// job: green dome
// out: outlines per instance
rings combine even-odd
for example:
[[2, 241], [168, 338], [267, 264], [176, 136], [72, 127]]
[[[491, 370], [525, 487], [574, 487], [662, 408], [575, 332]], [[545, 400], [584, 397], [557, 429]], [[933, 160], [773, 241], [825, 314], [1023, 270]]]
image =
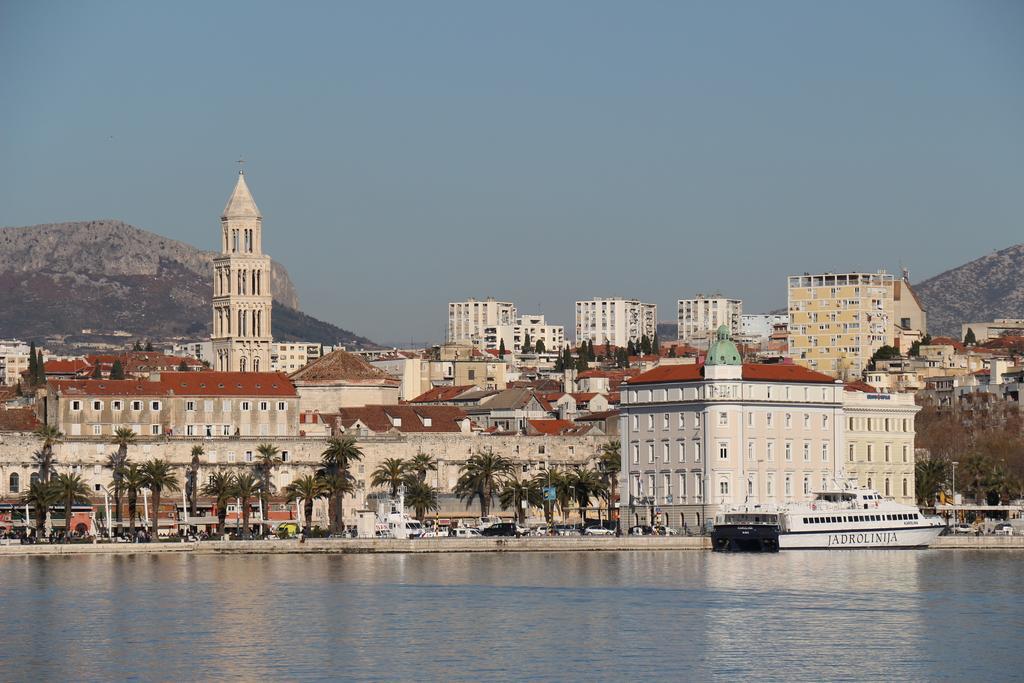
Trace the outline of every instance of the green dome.
[[742, 359], [738, 350], [735, 344], [731, 339], [731, 333], [727, 326], [723, 325], [718, 328], [715, 341], [710, 345], [705, 363], [705, 365], [742, 365]]

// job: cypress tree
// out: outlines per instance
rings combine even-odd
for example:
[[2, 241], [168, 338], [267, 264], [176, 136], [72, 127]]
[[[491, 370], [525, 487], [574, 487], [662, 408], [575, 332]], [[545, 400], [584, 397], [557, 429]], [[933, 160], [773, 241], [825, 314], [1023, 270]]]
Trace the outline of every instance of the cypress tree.
[[975, 334], [972, 328], [968, 328], [964, 338], [964, 344], [969, 345], [973, 345], [977, 342]]
[[147, 340], [144, 351], [149, 352], [153, 352], [154, 350], [153, 344], [152, 344], [151, 340]]
[[102, 373], [101, 368], [99, 363], [96, 363], [90, 376], [93, 379], [102, 379]]
[[[503, 337], [500, 341], [498, 352], [499, 359], [504, 359], [506, 353], [506, 349]], [[184, 364], [184, 361], [181, 362]]]
[[546, 349], [543, 339], [538, 339], [535, 345], [535, 352], [539, 354], [545, 353]]
[[39, 386], [45, 385], [46, 381], [46, 377], [45, 364], [41, 349], [37, 350], [36, 373], [35, 383]]
[[[180, 363], [177, 368], [178, 371], [186, 372], [190, 370], [185, 360], [183, 359]], [[503, 340], [502, 343], [502, 355], [504, 351], [503, 344]]]
[[658, 337], [657, 332], [655, 332], [652, 342], [651, 347], [652, 345], [652, 353], [660, 356], [660, 343]]
[[592, 338], [591, 340], [588, 340], [588, 360], [592, 361], [596, 360], [594, 346]]
[[120, 359], [116, 359], [112, 365], [110, 372], [109, 378], [112, 380], [121, 380], [125, 379], [125, 375], [123, 367], [121, 363]]
[[36, 382], [38, 375], [37, 360], [35, 343], [33, 340], [30, 344], [30, 354], [28, 364], [28, 374], [30, 383], [33, 384]]
[[533, 349], [531, 340], [530, 336], [527, 331], [524, 335], [524, 339], [522, 345], [522, 353], [532, 353]]
[[643, 355], [649, 355], [651, 352], [651, 345], [649, 337], [646, 335], [642, 335], [640, 346], [640, 350]]

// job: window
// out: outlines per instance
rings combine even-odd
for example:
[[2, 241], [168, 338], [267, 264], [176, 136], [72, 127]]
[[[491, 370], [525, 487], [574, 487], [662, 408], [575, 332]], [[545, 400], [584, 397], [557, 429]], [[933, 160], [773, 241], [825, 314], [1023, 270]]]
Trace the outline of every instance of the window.
[[873, 461], [873, 445], [868, 443], [867, 448], [867, 462], [870, 462], [869, 463]]
[[704, 482], [701, 474], [699, 472], [695, 473], [694, 472], [695, 490], [698, 503], [703, 499], [704, 493]]
[[72, 402], [71, 400], [71, 410], [74, 412], [80, 411], [82, 405], [81, 401], [77, 400], [73, 400]]
[[747, 454], [748, 460], [755, 460], [755, 441], [749, 441], [748, 444]]
[[636, 444], [632, 444], [632, 462], [637, 465], [639, 461], [639, 446]]
[[234, 452], [229, 451], [227, 455], [228, 463], [234, 463], [235, 461], [236, 456]]
[[729, 485], [728, 481], [721, 481], [719, 484], [720, 491], [720, 495], [729, 495]]
[[670, 463], [670, 445], [667, 441], [662, 443], [663, 459], [663, 463]]
[[188, 411], [195, 411], [196, 407], [196, 402], [193, 400], [188, 400], [185, 404], [185, 410]]
[[829, 426], [829, 417], [826, 413], [826, 415], [822, 415], [822, 430], [828, 430]]
[[186, 424], [186, 435], [189, 436], [195, 436], [196, 434], [196, 426], [192, 424], [188, 424], [187, 426]]
[[209, 451], [207, 454], [208, 459], [209, 463], [213, 463], [213, 464], [217, 463], [217, 455], [216, 451]]
[[755, 487], [753, 477], [748, 477], [747, 484], [747, 495], [752, 497], [754, 494], [754, 489]]
[[792, 442], [785, 442], [785, 461], [792, 461], [793, 457], [792, 456]]
[[822, 457], [822, 462], [828, 462], [829, 458], [829, 446], [828, 442], [823, 442], [821, 451]]
[[753, 427], [754, 421], [754, 416], [753, 412], [748, 412], [747, 415], [747, 424], [749, 427]]
[[669, 473], [665, 473], [663, 476], [663, 484], [664, 492], [663, 490], [664, 501], [667, 503], [671, 503], [673, 499], [672, 496], [672, 475]]
[[720, 459], [728, 459], [728, 445], [725, 441], [718, 444], [719, 450], [719, 455]]
[[208, 413], [213, 411], [214, 407], [214, 401], [208, 399], [204, 401], [204, 412]]
[[222, 401], [222, 410], [225, 411], [231, 411], [232, 407], [232, 401], [228, 399], [226, 399]]
[[655, 429], [655, 421], [654, 414], [647, 414], [647, 428], [649, 431]]
[[282, 450], [280, 456], [283, 463], [285, 463], [289, 461], [289, 452], [286, 450]]
[[240, 406], [240, 410], [243, 411], [250, 411], [251, 407], [251, 403], [248, 401], [241, 401]]
[[890, 497], [891, 493], [890, 479], [886, 478], [884, 483], [885, 495]]
[[654, 463], [654, 443], [647, 443], [648, 459], [648, 463]]
[[902, 448], [902, 461], [903, 463], [907, 463], [909, 462], [908, 457], [909, 448], [907, 445], [903, 445]]
[[287, 403], [284, 401], [278, 401], [277, 404], [277, 410], [280, 411], [286, 411], [287, 407]]
[[656, 497], [656, 480], [654, 474], [648, 474], [647, 479], [647, 495], [652, 497]]
[[884, 461], [887, 463], [891, 462], [891, 444], [884, 444]]
[[792, 417], [790, 413], [786, 413], [784, 417], [784, 425], [786, 429], [790, 429], [792, 426]]
[[908, 495], [908, 480], [907, 478], [903, 478], [902, 483], [902, 495], [905, 497], [909, 496]]
[[260, 401], [259, 404], [259, 410], [263, 412], [264, 412], [268, 411], [269, 407], [269, 402], [265, 401]]
[[685, 442], [681, 440], [677, 442], [678, 456], [678, 462], [682, 463], [685, 462]]
[[695, 413], [694, 416], [694, 427], [695, 429], [699, 429], [701, 425], [701, 417], [700, 413]]
[[98, 424], [94, 424], [92, 428], [93, 435], [97, 436], [102, 434], [102, 425]]
[[153, 411], [160, 411], [161, 409], [161, 402], [159, 401], [151, 401], [150, 405], [150, 409]]
[[770, 429], [773, 425], [773, 413], [769, 412], [767, 412], [765, 416], [766, 422], [766, 426]]
[[92, 409], [95, 411], [101, 411], [103, 407], [103, 405], [102, 401], [97, 400], [93, 400], [92, 403]]
[[805, 413], [803, 416], [803, 425], [805, 429], [809, 429], [810, 427], [810, 415]]
[[670, 427], [670, 414], [666, 413], [662, 415], [662, 429], [667, 431]]
[[9, 478], [9, 493], [18, 493], [20, 489], [20, 477], [18, 473], [12, 473]]
[[766, 479], [766, 495], [770, 497], [774, 495], [773, 488], [774, 475], [769, 474]]
[[701, 457], [701, 446], [699, 442], [694, 442], [694, 462], [699, 462]]
[[774, 457], [774, 442], [769, 440], [766, 444], [766, 460], [773, 461]]
[[151, 424], [151, 435], [157, 436], [160, 435], [160, 425], [158, 424]]
[[804, 495], [810, 495], [811, 491], [810, 476], [805, 475], [803, 479], [803, 491]]
[[131, 403], [131, 410], [136, 412], [142, 410], [142, 401], [134, 400]]
[[679, 495], [681, 501], [685, 501], [687, 494], [686, 477], [686, 473], [680, 473], [678, 477], [679, 483]]
[[639, 428], [639, 416], [637, 415], [633, 415], [632, 418], [632, 426], [633, 430], [638, 430]]
[[802, 451], [803, 455], [803, 462], [810, 462], [810, 446], [809, 442], [804, 442]]
[[718, 422], [719, 426], [728, 426], [728, 413], [723, 411], [719, 412], [719, 420]]
[[855, 444], [851, 443], [848, 449], [848, 462], [854, 462], [855, 456]]
[[784, 483], [784, 493], [787, 497], [792, 495], [792, 481], [790, 475], [786, 475]]
[[111, 407], [113, 411], [121, 411], [123, 408], [123, 402], [120, 400], [115, 400], [111, 402]]
[[685, 428], [685, 413], [681, 412], [678, 415], [678, 428], [681, 429]]
[[253, 461], [253, 452], [251, 451], [246, 451], [245, 454], [245, 462], [250, 463]]

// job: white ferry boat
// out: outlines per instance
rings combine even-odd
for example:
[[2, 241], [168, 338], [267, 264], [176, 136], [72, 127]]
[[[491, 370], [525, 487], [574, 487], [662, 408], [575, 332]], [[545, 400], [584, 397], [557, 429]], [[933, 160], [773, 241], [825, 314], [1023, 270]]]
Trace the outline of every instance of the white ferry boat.
[[929, 546], [942, 531], [944, 523], [939, 517], [926, 517], [915, 507], [884, 498], [875, 490], [845, 484], [833, 490], [816, 493], [814, 499], [805, 503], [782, 505], [741, 505], [728, 508], [717, 514], [712, 535], [713, 549], [724, 551], [752, 551], [771, 552], [788, 549], [920, 548]]

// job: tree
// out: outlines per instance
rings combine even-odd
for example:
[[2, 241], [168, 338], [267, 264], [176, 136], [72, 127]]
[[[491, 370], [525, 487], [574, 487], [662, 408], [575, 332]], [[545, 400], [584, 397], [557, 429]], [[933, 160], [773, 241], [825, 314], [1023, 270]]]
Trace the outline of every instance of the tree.
[[499, 455], [494, 454], [492, 450], [479, 451], [468, 459], [460, 468], [460, 475], [454, 488], [454, 493], [462, 500], [466, 501], [466, 507], [469, 508], [474, 499], [479, 499], [481, 516], [488, 516], [491, 502], [496, 494], [498, 485], [502, 478], [510, 473], [513, 467], [511, 461]]
[[677, 347], [676, 345], [672, 345], [669, 349], [668, 356], [670, 358], [676, 358], [677, 356]]
[[651, 353], [655, 355], [660, 355], [660, 343], [658, 337], [657, 332], [655, 332], [651, 344]]
[[53, 483], [53, 494], [56, 500], [64, 501], [65, 527], [65, 542], [69, 542], [72, 531], [72, 512], [74, 503], [86, 503], [90, 501], [88, 487], [79, 474], [63, 473], [58, 475]]
[[[127, 500], [129, 520], [129, 536], [134, 539], [136, 528], [136, 520], [138, 516], [138, 495], [145, 486], [144, 474], [138, 463], [127, 463], [121, 467], [119, 474], [119, 481]], [[120, 523], [120, 515], [117, 519]]]
[[621, 368], [630, 368], [630, 363], [628, 350], [624, 349], [620, 347], [616, 351], [616, 365]]
[[606, 500], [609, 520], [611, 519], [613, 506], [616, 498], [616, 491], [621, 468], [621, 445], [619, 440], [611, 440], [601, 446], [597, 462], [597, 470], [600, 474], [607, 491]]
[[179, 364], [177, 368], [177, 370], [181, 372], [185, 372], [189, 371], [189, 367], [186, 361], [183, 359]]
[[963, 340], [965, 345], [975, 345], [977, 342], [976, 336], [972, 328], [968, 328]]
[[581, 518], [585, 525], [587, 520], [586, 513], [592, 498], [603, 499], [608, 496], [608, 489], [603, 480], [602, 474], [598, 470], [589, 468], [583, 468], [573, 472], [569, 478], [573, 496], [580, 509]]
[[504, 339], [502, 338], [499, 345], [498, 355], [500, 359], [504, 359], [506, 352], [506, 348], [504, 343]]
[[535, 345], [535, 353], [542, 354], [546, 352], [546, 347], [543, 339], [538, 339]]
[[34, 431], [35, 436], [43, 441], [41, 449], [34, 454], [34, 458], [39, 472], [40, 480], [44, 482], [48, 482], [56, 464], [56, 460], [53, 451], [54, 444], [60, 441], [64, 436], [55, 426], [47, 424], [43, 424]]
[[421, 523], [428, 512], [434, 512], [439, 511], [438, 490], [425, 482], [414, 480], [409, 483], [406, 491], [405, 500], [406, 505], [413, 508], [416, 517]]
[[918, 357], [920, 354], [920, 349], [923, 343], [919, 340], [915, 340], [912, 344], [910, 349], [908, 355], [912, 357]]
[[578, 372], [582, 372], [586, 371], [589, 367], [587, 360], [581, 356], [576, 359], [575, 367]]
[[637, 355], [637, 349], [632, 339], [629, 339], [627, 345], [627, 355], [631, 357]]
[[152, 503], [153, 513], [151, 523], [151, 534], [154, 539], [158, 539], [158, 517], [162, 491], [179, 492], [181, 488], [169, 462], [162, 459], [157, 458], [144, 462], [141, 467], [143, 487], [150, 489], [152, 496]]
[[44, 386], [46, 383], [46, 378], [45, 363], [41, 349], [37, 351], [36, 371], [35, 382], [36, 386]]
[[[31, 506], [35, 515], [35, 538], [42, 538], [45, 533], [45, 528], [49, 507], [58, 501], [57, 491], [51, 483], [37, 479], [30, 482], [29, 486], [19, 499], [21, 504]], [[28, 521], [26, 518], [26, 526]]]
[[133, 351], [142, 351], [142, 346], [140, 341], [136, 339], [133, 345]]
[[225, 526], [227, 506], [233, 496], [234, 484], [234, 475], [230, 472], [223, 470], [216, 470], [209, 477], [206, 484], [201, 488], [201, 494], [214, 498], [214, 503], [217, 509], [218, 525], [218, 535], [223, 536], [225, 531]]
[[533, 348], [531, 338], [528, 332], [524, 332], [524, 337], [521, 348], [523, 354], [528, 354], [533, 352]]
[[194, 445], [191, 450], [191, 458], [190, 465], [187, 471], [186, 486], [186, 494], [189, 504], [189, 516], [194, 517], [197, 515], [197, 504], [199, 475], [201, 464], [200, 458], [205, 454], [204, 449], [201, 445]]
[[372, 473], [370, 483], [374, 487], [387, 487], [392, 498], [397, 496], [398, 489], [402, 484], [406, 482], [408, 474], [407, 463], [399, 458], [386, 458], [382, 462]]
[[112, 444], [118, 447], [117, 451], [108, 457], [107, 466], [111, 468], [113, 476], [113, 490], [115, 502], [117, 529], [121, 528], [122, 524], [121, 503], [121, 495], [122, 491], [121, 480], [122, 471], [128, 459], [128, 447], [135, 444], [137, 436], [133, 430], [127, 427], [118, 427], [115, 431]]
[[892, 346], [888, 345], [884, 345], [880, 347], [873, 353], [869, 362], [869, 367], [874, 370], [876, 361], [881, 360], [890, 360], [897, 359], [901, 357], [899, 350]]
[[38, 376], [38, 361], [37, 359], [35, 341], [30, 341], [30, 350], [28, 362], [28, 376], [30, 384], [34, 386], [36, 384]]
[[[502, 480], [499, 495], [499, 500], [503, 508], [507, 510], [514, 510], [518, 521], [520, 525], [525, 525], [528, 507], [542, 507], [544, 503], [542, 488], [536, 479], [520, 479], [513, 473]], [[525, 500], [526, 507], [522, 506]]]
[[408, 462], [408, 469], [410, 473], [414, 474], [417, 480], [421, 482], [425, 482], [427, 477], [427, 473], [431, 471], [436, 471], [438, 464], [436, 459], [431, 455], [422, 453], [418, 453]]
[[151, 340], [147, 340], [144, 351], [149, 352], [153, 352], [154, 350], [153, 344], [152, 344]]
[[112, 365], [109, 375], [109, 379], [114, 380], [125, 380], [125, 375], [123, 367], [120, 359], [115, 359]]
[[337, 533], [342, 522], [343, 499], [344, 495], [354, 490], [354, 486], [346, 488], [333, 479], [337, 477], [346, 480], [351, 480], [350, 468], [353, 463], [362, 460], [363, 454], [355, 439], [349, 436], [342, 437], [332, 437], [327, 440], [327, 445], [321, 456], [322, 467], [320, 471], [325, 482], [330, 485], [329, 512], [331, 533]]
[[274, 468], [283, 463], [279, 449], [271, 444], [264, 443], [257, 446], [258, 456], [256, 466], [259, 472], [261, 485], [260, 496], [263, 518], [267, 519], [269, 512], [269, 497], [274, 491], [272, 476]]
[[250, 518], [250, 501], [255, 497], [262, 496], [262, 483], [259, 477], [249, 471], [242, 471], [235, 476], [232, 491], [233, 495], [240, 500], [242, 516], [242, 526], [241, 533], [243, 541], [251, 539]]
[[574, 367], [574, 361], [572, 353], [570, 347], [566, 345], [563, 350], [562, 357], [562, 365], [563, 369], [570, 369]]
[[303, 533], [305, 537], [309, 535], [315, 499], [324, 497], [326, 493], [323, 481], [314, 475], [306, 474], [295, 479], [282, 490], [290, 504], [299, 500], [303, 501], [304, 521]]
[[349, 474], [327, 474], [325, 470], [320, 470], [317, 475], [321, 480], [325, 494], [328, 500], [329, 510], [329, 529], [331, 533], [339, 533], [343, 526], [343, 509], [342, 505], [344, 497], [354, 493], [355, 489], [354, 479]]
[[90, 377], [92, 379], [103, 379], [102, 370], [100, 364], [97, 362], [93, 367]]
[[587, 341], [588, 353], [588, 361], [595, 361], [596, 359], [594, 344], [592, 339]]

